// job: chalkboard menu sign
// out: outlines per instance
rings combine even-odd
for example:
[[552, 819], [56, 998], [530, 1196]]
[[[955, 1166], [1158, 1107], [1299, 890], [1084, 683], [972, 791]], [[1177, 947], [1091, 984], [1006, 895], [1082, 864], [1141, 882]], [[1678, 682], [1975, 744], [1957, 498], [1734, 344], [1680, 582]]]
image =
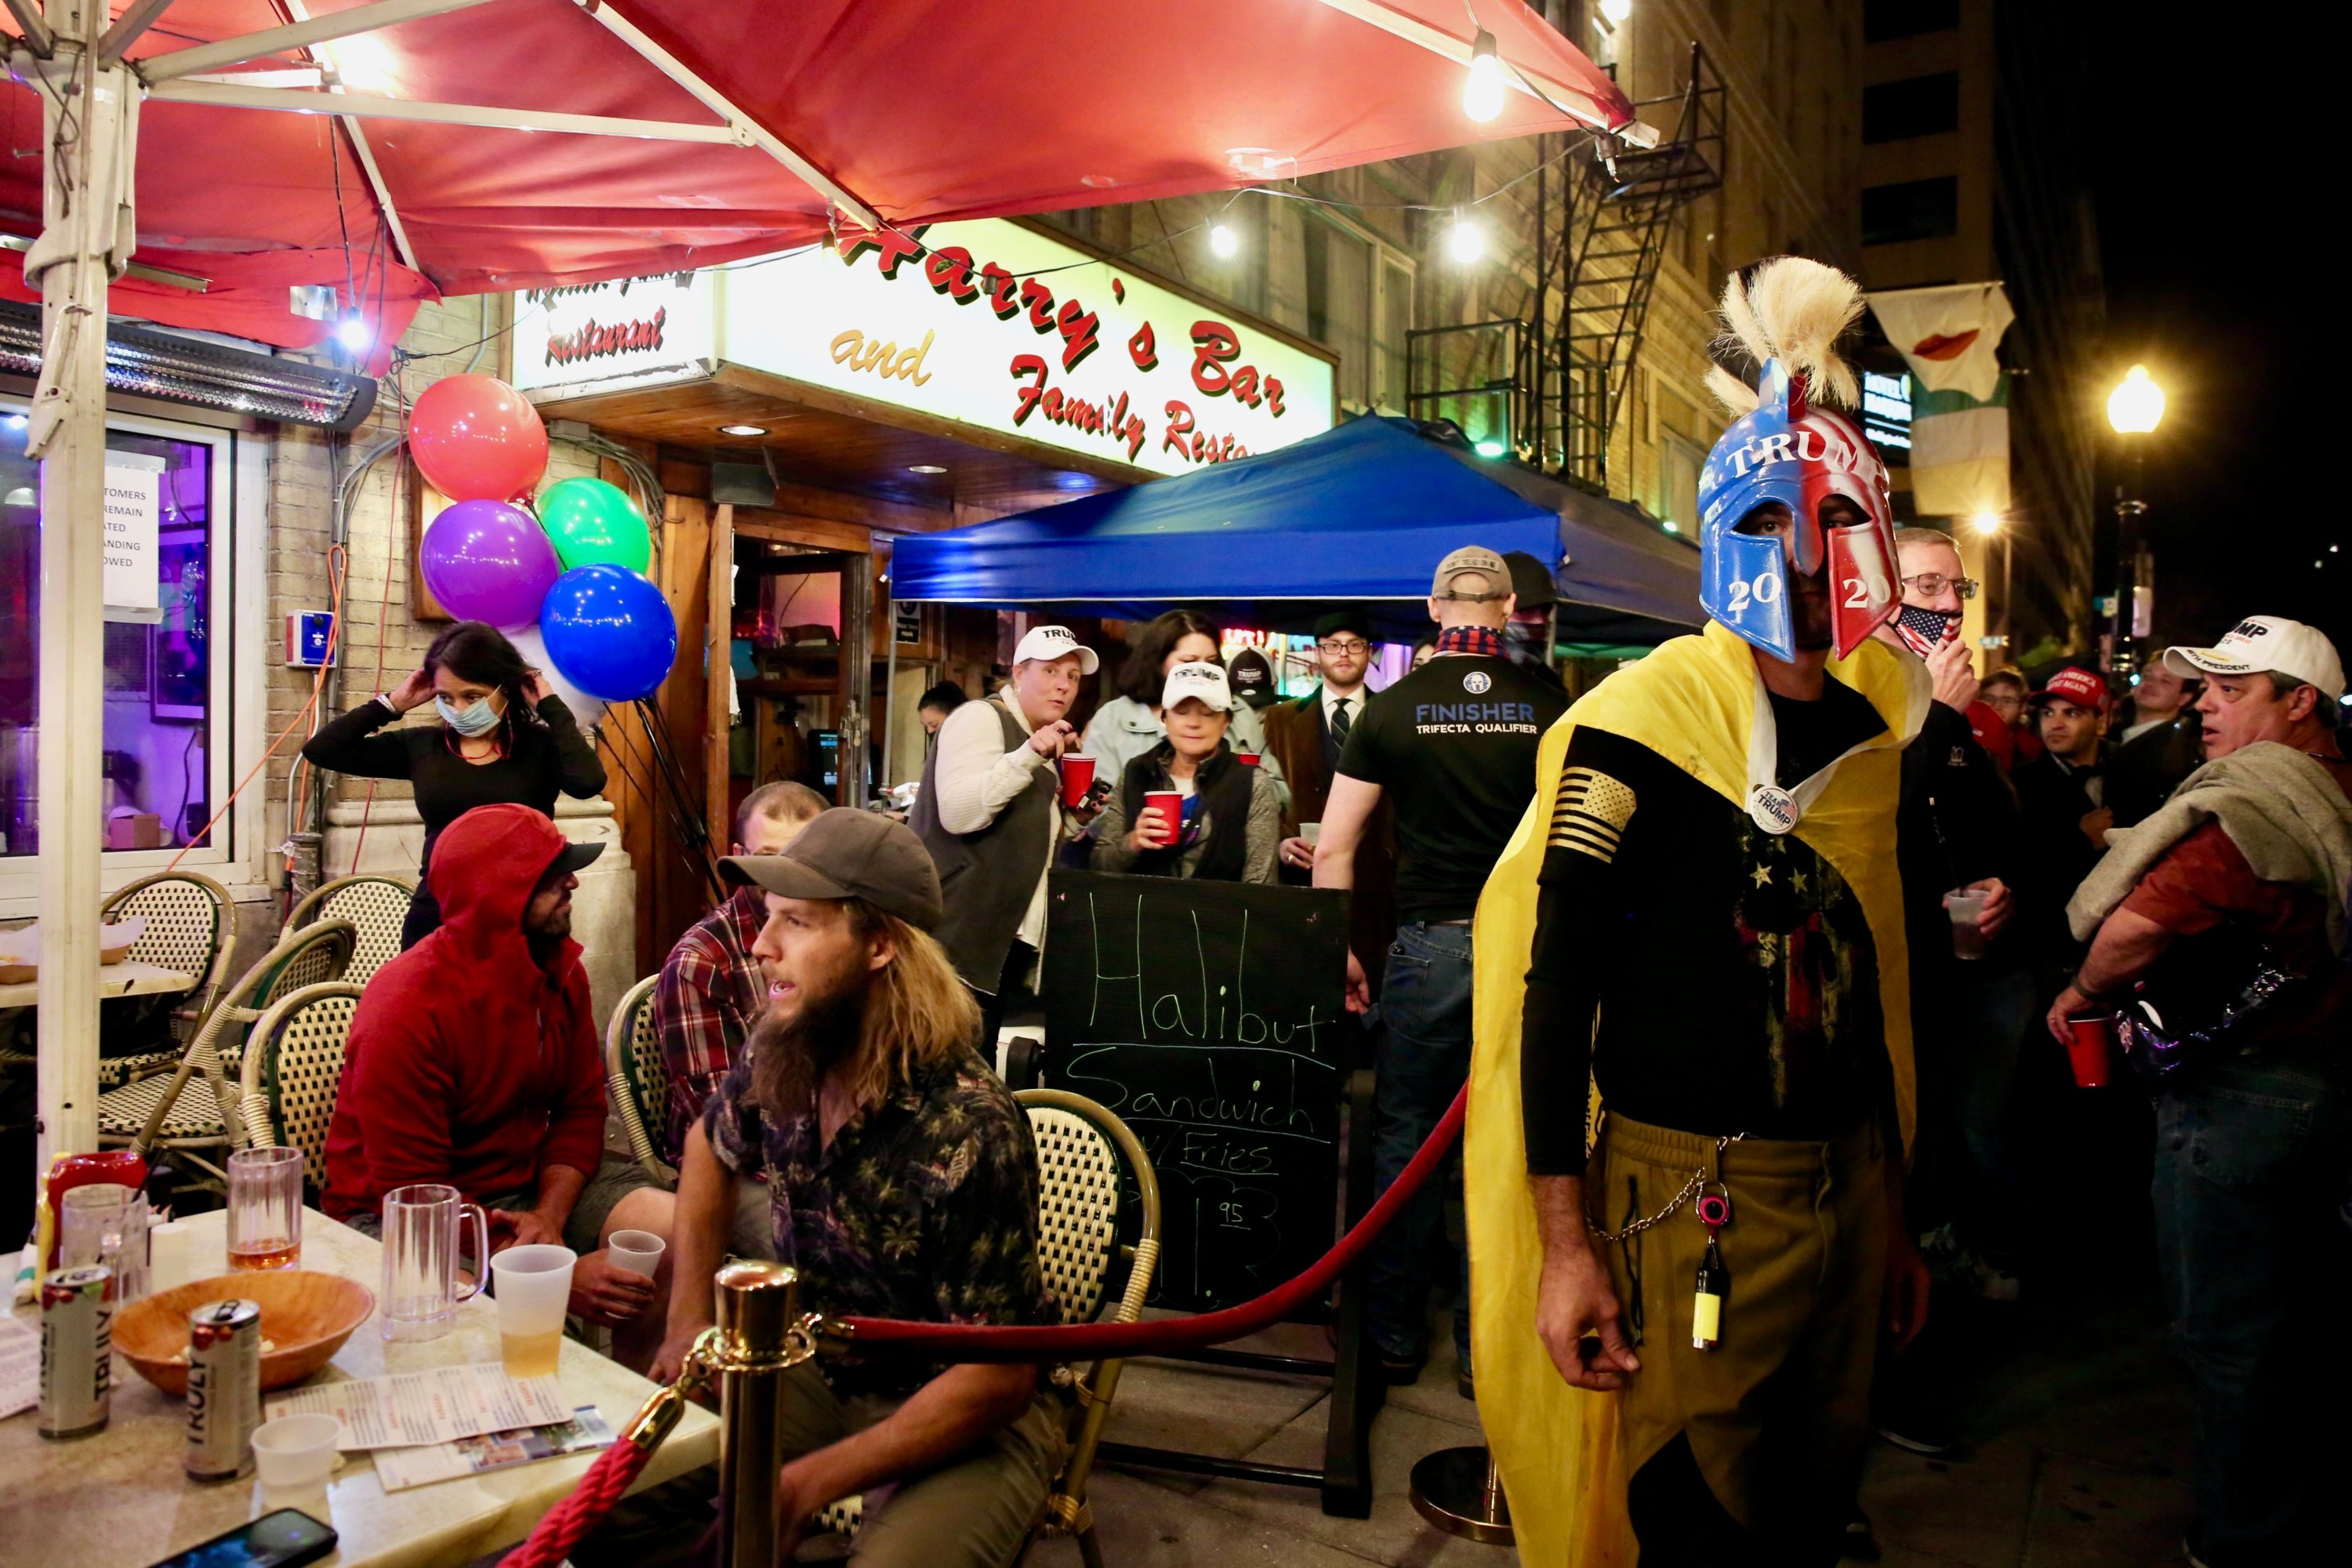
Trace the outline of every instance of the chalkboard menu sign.
[[1344, 1006], [1348, 910], [1338, 891], [1055, 870], [1051, 877], [1042, 991], [1047, 1026], [1046, 1082], [1097, 1100], [1123, 1119], [1149, 1152], [1161, 1190], [1163, 1248], [1151, 1305], [1205, 1311], [1248, 1300], [1305, 1270], [1336, 1238], [1340, 1101], [1358, 1030]]

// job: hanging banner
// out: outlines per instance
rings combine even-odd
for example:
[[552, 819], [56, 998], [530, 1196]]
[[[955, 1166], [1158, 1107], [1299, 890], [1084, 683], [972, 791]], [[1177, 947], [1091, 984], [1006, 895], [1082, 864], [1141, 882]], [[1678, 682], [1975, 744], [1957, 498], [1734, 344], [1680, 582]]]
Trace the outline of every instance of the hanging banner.
[[1334, 363], [1255, 325], [1015, 223], [992, 219], [873, 232], [844, 227], [831, 245], [692, 276], [662, 321], [646, 282], [529, 293], [543, 309], [518, 323], [513, 383], [543, 401], [708, 374], [687, 364], [678, 321], [703, 323], [713, 360], [966, 426], [986, 446], [1008, 437], [1166, 475], [1272, 450], [1331, 428], [1336, 415]]
[[1930, 391], [1958, 391], [1979, 402], [1992, 400], [2002, 374], [1995, 351], [2015, 314], [2000, 282], [1990, 282], [1874, 292], [1866, 297], [1888, 339], [1902, 353], [1919, 386]]
[[102, 602], [108, 609], [160, 611], [158, 557], [162, 473], [158, 468], [121, 466], [126, 454], [110, 454], [104, 470]]
[[1911, 433], [1910, 479], [1915, 508], [1921, 515], [1960, 516], [2006, 511], [2011, 504], [2009, 462], [2009, 408], [2005, 381], [1992, 401], [1980, 403], [1958, 391], [1924, 393], [1916, 400]]

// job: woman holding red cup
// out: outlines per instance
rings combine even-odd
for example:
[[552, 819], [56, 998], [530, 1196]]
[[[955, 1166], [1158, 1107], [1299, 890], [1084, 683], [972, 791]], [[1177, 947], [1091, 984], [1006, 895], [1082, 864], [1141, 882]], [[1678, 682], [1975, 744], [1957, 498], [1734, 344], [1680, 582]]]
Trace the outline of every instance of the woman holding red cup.
[[1167, 737], [1128, 763], [1100, 820], [1090, 864], [1098, 871], [1275, 883], [1283, 803], [1266, 770], [1244, 764], [1227, 741], [1234, 700], [1223, 669], [1212, 662], [1177, 664], [1167, 672], [1160, 707]]

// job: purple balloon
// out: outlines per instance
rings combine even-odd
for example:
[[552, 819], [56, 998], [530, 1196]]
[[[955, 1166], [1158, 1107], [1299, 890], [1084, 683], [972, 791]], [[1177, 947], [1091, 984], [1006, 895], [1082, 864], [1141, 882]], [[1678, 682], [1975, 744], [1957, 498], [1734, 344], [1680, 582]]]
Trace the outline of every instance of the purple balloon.
[[541, 602], [562, 571], [553, 545], [530, 515], [507, 502], [479, 499], [457, 501], [441, 511], [427, 529], [419, 553], [424, 583], [435, 599], [457, 617], [484, 621], [505, 631], [529, 626], [537, 619]]

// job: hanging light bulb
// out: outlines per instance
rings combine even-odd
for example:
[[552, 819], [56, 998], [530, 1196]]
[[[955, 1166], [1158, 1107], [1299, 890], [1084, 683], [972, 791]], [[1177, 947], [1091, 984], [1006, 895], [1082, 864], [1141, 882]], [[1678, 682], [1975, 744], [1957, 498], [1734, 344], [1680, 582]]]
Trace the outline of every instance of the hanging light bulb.
[[356, 309], [341, 318], [335, 330], [337, 342], [347, 351], [355, 354], [365, 352], [373, 342], [373, 332], [366, 320]]
[[1630, 16], [1633, 8], [1632, 0], [1601, 0], [1601, 10], [1603, 16], [1612, 26], [1622, 26]]
[[1457, 209], [1448, 238], [1449, 252], [1455, 261], [1465, 264], [1476, 262], [1484, 254], [1486, 244], [1483, 230]]
[[1210, 247], [1214, 255], [1222, 258], [1231, 258], [1237, 254], [1240, 247], [1238, 237], [1229, 226], [1222, 223], [1212, 226], [1209, 237]]
[[1505, 100], [1505, 84], [1496, 40], [1493, 33], [1481, 29], [1476, 36], [1464, 89], [1463, 109], [1467, 117], [1481, 123], [1493, 121], [1500, 114]]

